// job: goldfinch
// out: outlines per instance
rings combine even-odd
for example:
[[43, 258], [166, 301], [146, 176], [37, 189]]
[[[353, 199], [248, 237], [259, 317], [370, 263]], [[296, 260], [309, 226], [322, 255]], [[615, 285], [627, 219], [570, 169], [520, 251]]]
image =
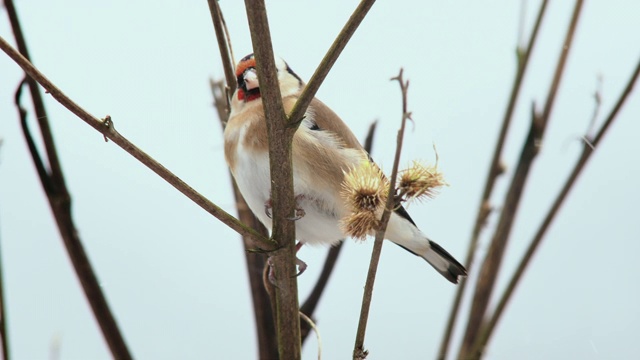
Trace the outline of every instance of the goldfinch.
[[[303, 120], [293, 139], [292, 144], [294, 191], [298, 205], [296, 224], [296, 237], [300, 244], [335, 244], [347, 237], [339, 222], [350, 211], [341, 197], [341, 188], [346, 172], [363, 162], [370, 161], [369, 156], [344, 122], [326, 105], [314, 98], [307, 110]], [[270, 230], [272, 223], [268, 209], [270, 205], [270, 180], [267, 130], [254, 55], [250, 54], [242, 59], [236, 67], [237, 88], [231, 100], [229, 119], [224, 132], [224, 148], [226, 161], [248, 206], [261, 222]], [[422, 233], [403, 207], [399, 207], [391, 216], [385, 237], [413, 254], [423, 258], [450, 282], [457, 283], [460, 277], [466, 277], [466, 269], [445, 250]], [[304, 87], [304, 83], [282, 59], [276, 58], [276, 64], [279, 83], [285, 112], [289, 113]]]

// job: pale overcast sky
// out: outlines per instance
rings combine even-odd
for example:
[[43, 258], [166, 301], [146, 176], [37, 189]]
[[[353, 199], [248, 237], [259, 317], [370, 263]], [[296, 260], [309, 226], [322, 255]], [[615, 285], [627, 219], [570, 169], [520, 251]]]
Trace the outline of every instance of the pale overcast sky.
[[[257, 354], [245, 264], [238, 236], [47, 96], [46, 104], [73, 203], [78, 229], [133, 356], [140, 359], [251, 359]], [[434, 159], [431, 143], [436, 142], [443, 171], [450, 185], [433, 201], [408, 207], [421, 229], [462, 261], [515, 70], [521, 1], [377, 1], [317, 95], [337, 112], [361, 139], [374, 118], [380, 121], [372, 156], [389, 171], [401, 109], [398, 84], [388, 81], [402, 66], [411, 82], [409, 104], [416, 125], [407, 133], [402, 161]], [[221, 128], [211, 103], [208, 78], [223, 76], [206, 1], [29, 1], [15, 1], [35, 65], [79, 104], [96, 116], [112, 115], [117, 130], [218, 205], [235, 214], [223, 153]], [[486, 359], [634, 359], [640, 352], [640, 284], [636, 278], [640, 248], [640, 161], [640, 90], [636, 90], [590, 161], [548, 233], [498, 327], [487, 351]], [[10, 347], [14, 359], [48, 359], [53, 346], [59, 346], [60, 359], [107, 359], [111, 358], [71, 268], [20, 130], [12, 95], [23, 73], [5, 54], [0, 54], [0, 238], [8, 315]], [[629, 0], [591, 0], [585, 4], [572, 51], [540, 155], [535, 161], [507, 252], [500, 283], [504, 285], [581, 151], [580, 136], [586, 132], [594, 107], [593, 95], [599, 75], [603, 76], [601, 119], [610, 111], [639, 58], [640, 2]], [[420, 259], [385, 242], [378, 274], [366, 341], [372, 359], [434, 358], [456, 288]], [[270, 1], [267, 5], [275, 51], [304, 79], [308, 79], [358, 2], [357, 1]], [[316, 314], [326, 360], [350, 358], [372, 242], [361, 244], [348, 241]], [[528, 128], [531, 102], [542, 106], [572, 9], [572, 1], [551, 1], [503, 157], [508, 171], [499, 183], [493, 200], [501, 201]], [[238, 59], [252, 51], [244, 8], [240, 1], [221, 1]], [[301, 300], [305, 298], [322, 266], [326, 248], [303, 248], [299, 254], [310, 267], [299, 279]], [[540, 1], [527, 3], [525, 35], [530, 31]], [[5, 11], [1, 11], [0, 36], [13, 42]], [[315, 339], [308, 339], [303, 358], [316, 358]], [[467, 319], [463, 317], [456, 330], [456, 345]], [[487, 228], [492, 231], [497, 221], [491, 217]], [[486, 235], [480, 247], [482, 256], [487, 247]]]

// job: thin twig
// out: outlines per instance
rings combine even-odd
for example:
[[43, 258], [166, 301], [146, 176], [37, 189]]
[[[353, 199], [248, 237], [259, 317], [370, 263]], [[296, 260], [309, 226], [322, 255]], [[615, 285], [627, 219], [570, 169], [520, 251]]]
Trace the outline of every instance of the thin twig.
[[577, 0], [561, 51], [542, 114], [537, 114], [533, 108], [532, 113], [532, 119], [530, 131], [523, 148], [516, 170], [506, 197], [504, 206], [490, 246], [485, 259], [481, 267], [475, 293], [472, 302], [467, 326], [461, 347], [459, 358], [476, 358], [482, 356], [471, 352], [478, 335], [489, 304], [490, 299], [500, 267], [503, 255], [506, 248], [513, 223], [520, 202], [531, 165], [537, 153], [546, 129], [562, 77], [583, 4], [583, 0]]
[[[277, 340], [275, 334], [275, 324], [270, 297], [263, 284], [263, 270], [266, 264], [264, 254], [257, 254], [251, 251], [253, 245], [249, 238], [243, 237], [243, 243], [253, 306], [257, 332], [259, 358], [265, 360], [278, 358]], [[251, 227], [266, 238], [268, 234], [267, 230], [252, 213], [238, 189], [234, 178], [230, 175], [239, 219], [243, 223]], [[211, 80], [210, 83], [215, 106], [221, 126], [224, 130], [228, 116], [227, 107], [226, 87], [224, 81], [215, 81]]]
[[230, 47], [230, 42], [228, 37], [228, 33], [224, 24], [222, 13], [217, 0], [208, 0], [209, 7], [216, 37], [222, 62], [227, 86], [229, 90], [228, 94], [232, 94], [235, 90], [236, 84], [236, 80], [234, 68], [234, 61], [231, 54]]
[[594, 98], [594, 110], [584, 137], [586, 139], [592, 135], [594, 128], [595, 130], [596, 123], [600, 113], [602, 102], [602, 87], [603, 79], [601, 74], [598, 74], [596, 81], [596, 89], [593, 94]]
[[309, 105], [332, 67], [368, 12], [375, 2], [375, 0], [362, 0], [331, 46], [302, 92], [299, 98], [288, 116], [289, 121], [293, 124], [299, 124]]
[[257, 246], [264, 250], [272, 250], [276, 248], [275, 244], [248, 227], [201, 195], [154, 159], [141, 150], [114, 129], [113, 122], [109, 119], [101, 120], [93, 116], [74, 102], [49, 80], [26, 59], [7, 43], [5, 39], [0, 36], [0, 48], [22, 68], [29, 76], [33, 78], [62, 105], [81, 119], [142, 163], [202, 208], [241, 235], [247, 236], [255, 242]]
[[312, 319], [306, 315], [301, 311], [299, 312], [300, 316], [304, 321], [305, 325], [306, 324], [315, 332], [318, 345], [317, 347], [318, 349], [318, 357], [317, 355], [318, 360], [321, 360], [322, 356], [322, 342], [320, 333], [316, 325]]
[[610, 126], [616, 118], [619, 111], [622, 107], [631, 93], [634, 86], [640, 74], [640, 61], [639, 61], [628, 83], [613, 109], [605, 121], [594, 139], [590, 142], [593, 147], [584, 142], [581, 155], [574, 168], [537, 231], [528, 248], [507, 286], [490, 319], [484, 327], [474, 347], [474, 353], [482, 353], [488, 342], [504, 310], [526, 269], [548, 229], [574, 184], [576, 180], [581, 173], [600, 141]]
[[[322, 271], [315, 285], [310, 294], [301, 307], [301, 312], [302, 312], [311, 318], [322, 295], [337, 261], [337, 259], [344, 245], [344, 240], [335, 246], [329, 249]], [[373, 139], [377, 123], [375, 120], [370, 126], [364, 143], [364, 150], [371, 154], [372, 149]], [[311, 329], [306, 323], [301, 323], [301, 337], [303, 342], [305, 341]]]
[[22, 93], [24, 85], [28, 85], [25, 77], [17, 89], [14, 98], [14, 103], [18, 109], [21, 127], [33, 162], [40, 181], [44, 189], [46, 194], [52, 193], [54, 192], [53, 187], [52, 180], [48, 173], [43, 161], [40, 155], [36, 144], [28, 126], [28, 120], [27, 111], [21, 104]]
[[300, 322], [296, 271], [295, 223], [289, 219], [294, 215], [295, 202], [293, 188], [292, 141], [296, 128], [289, 126], [283, 106], [276, 70], [269, 27], [264, 0], [245, 0], [245, 5], [260, 84], [260, 90], [266, 122], [269, 150], [271, 190], [271, 198], [273, 205], [272, 237], [281, 248], [270, 255], [275, 276], [276, 314], [276, 329], [280, 358], [300, 359], [301, 355]]
[[390, 80], [398, 80], [402, 94], [402, 115], [400, 128], [397, 135], [397, 142], [395, 156], [390, 181], [389, 191], [385, 208], [381, 217], [379, 228], [376, 231], [371, 260], [365, 285], [361, 309], [353, 354], [353, 360], [365, 359], [368, 354], [364, 347], [364, 342], [372, 297], [372, 294], [384, 237], [389, 219], [393, 210], [397, 205], [395, 201], [395, 186], [403, 141], [403, 138], [407, 120], [411, 118], [411, 114], [408, 110], [407, 101], [407, 94], [409, 83], [408, 79], [405, 83], [403, 76], [403, 69], [401, 68], [399, 74]]
[[[53, 178], [60, 178], [61, 168], [58, 158], [54, 140], [51, 132], [47, 118], [43, 99], [39, 90], [35, 79], [31, 77], [27, 77], [27, 81], [34, 106], [35, 111], [43, 140], [45, 151], [49, 160], [49, 166]], [[22, 31], [14, 4], [12, 0], [4, 0], [4, 2], [14, 35], [18, 51], [25, 58], [30, 61], [30, 57]]]
[[[4, 274], [2, 270], [2, 255], [0, 251], [0, 336], [2, 356], [2, 360], [10, 360], [9, 353], [9, 346], [7, 330], [7, 315], [5, 303], [6, 298], [5, 291]], [[2, 240], [0, 241], [0, 249], [1, 249]], [[2, 233], [0, 230], [0, 234]], [[0, 143], [1, 146], [1, 140]]]
[[[529, 39], [526, 51], [522, 55], [518, 45], [518, 69], [512, 86], [511, 93], [503, 118], [501, 129], [496, 144], [476, 218], [465, 262], [468, 270], [470, 272], [480, 235], [491, 209], [489, 202], [497, 179], [503, 172], [500, 164], [500, 160], [506, 137], [513, 115], [514, 110], [519, 96], [522, 83], [539, 31], [545, 12], [548, 0], [544, 0], [541, 4], [538, 13], [535, 24]], [[458, 286], [439, 351], [438, 359], [444, 360], [447, 355], [453, 330], [459, 313], [460, 305], [466, 289], [467, 278], [463, 278]]]

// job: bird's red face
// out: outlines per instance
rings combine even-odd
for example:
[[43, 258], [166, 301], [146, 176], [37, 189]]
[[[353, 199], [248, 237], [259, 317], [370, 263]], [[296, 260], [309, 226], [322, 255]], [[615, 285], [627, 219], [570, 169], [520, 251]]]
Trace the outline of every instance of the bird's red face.
[[237, 94], [238, 100], [248, 102], [260, 98], [260, 92], [258, 79], [256, 69], [256, 63], [253, 54], [251, 54], [242, 59], [238, 64], [236, 68], [237, 86]]

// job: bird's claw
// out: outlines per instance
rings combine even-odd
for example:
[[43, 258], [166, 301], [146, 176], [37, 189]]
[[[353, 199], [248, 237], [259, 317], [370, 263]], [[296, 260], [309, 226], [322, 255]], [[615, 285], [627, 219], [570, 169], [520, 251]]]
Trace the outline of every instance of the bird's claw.
[[298, 268], [298, 273], [294, 276], [297, 277], [303, 274], [307, 268], [307, 264], [303, 261], [297, 257], [296, 258], [296, 264]]
[[[269, 267], [268, 274], [268, 279], [270, 283], [277, 287], [273, 259], [270, 255], [267, 259], [267, 266]], [[306, 263], [296, 256], [296, 265], [298, 269], [297, 274], [292, 277], [297, 277], [301, 275], [305, 272], [308, 267]], [[303, 244], [302, 242], [297, 242], [295, 249], [296, 253], [299, 251]]]
[[265, 213], [270, 220], [272, 217], [271, 211], [270, 211], [272, 208], [272, 203], [271, 199], [268, 199], [264, 204], [264, 209]]
[[[295, 198], [296, 202], [295, 215], [292, 217], [287, 218], [288, 220], [295, 221], [302, 219], [306, 214], [305, 210], [301, 207], [299, 205], [299, 201], [304, 198], [304, 195], [300, 194], [302, 195], [297, 195]], [[272, 211], [271, 213], [272, 205], [272, 201], [273, 200], [269, 199], [264, 203], [264, 209], [265, 213], [269, 219], [272, 219]]]
[[302, 219], [306, 214], [305, 210], [297, 207], [295, 210], [295, 216], [288, 218], [288, 220], [295, 221]]
[[269, 267], [268, 272], [268, 279], [271, 284], [277, 287], [276, 282], [274, 266], [272, 256], [269, 256], [267, 259], [267, 266]]
[[301, 200], [305, 198], [305, 194], [300, 194], [295, 196], [296, 205], [295, 210], [295, 214], [293, 217], [287, 218], [292, 221], [296, 221], [302, 219], [306, 214], [305, 210], [301, 207], [299, 203], [300, 201]]

